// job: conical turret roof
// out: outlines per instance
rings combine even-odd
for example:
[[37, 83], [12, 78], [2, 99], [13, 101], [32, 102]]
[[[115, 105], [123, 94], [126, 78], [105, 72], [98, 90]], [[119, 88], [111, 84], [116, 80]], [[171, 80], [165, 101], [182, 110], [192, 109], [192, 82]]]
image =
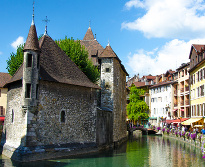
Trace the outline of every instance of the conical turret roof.
[[95, 39], [92, 31], [90, 27], [89, 27], [83, 39], [84, 40], [94, 40]]
[[116, 54], [113, 50], [110, 45], [107, 45], [106, 47], [99, 57], [99, 58], [104, 57], [114, 57], [118, 58]]
[[35, 24], [32, 24], [30, 27], [30, 28], [26, 42], [24, 48], [24, 50], [29, 50], [40, 51], [39, 46], [37, 34]]

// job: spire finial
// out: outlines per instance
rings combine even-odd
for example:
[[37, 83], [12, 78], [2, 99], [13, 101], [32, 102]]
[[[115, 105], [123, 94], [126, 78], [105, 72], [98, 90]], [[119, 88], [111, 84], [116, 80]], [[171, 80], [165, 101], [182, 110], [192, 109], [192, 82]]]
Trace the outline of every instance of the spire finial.
[[89, 20], [89, 28], [91, 28], [91, 20]]
[[34, 7], [35, 1], [33, 0], [33, 11], [32, 20], [32, 24], [30, 25], [34, 25]]
[[46, 19], [42, 20], [43, 21], [46, 23], [44, 35], [47, 35], [47, 24], [50, 20], [47, 19], [47, 17], [46, 15]]
[[110, 42], [108, 38], [108, 45], [106, 46], [110, 46]]

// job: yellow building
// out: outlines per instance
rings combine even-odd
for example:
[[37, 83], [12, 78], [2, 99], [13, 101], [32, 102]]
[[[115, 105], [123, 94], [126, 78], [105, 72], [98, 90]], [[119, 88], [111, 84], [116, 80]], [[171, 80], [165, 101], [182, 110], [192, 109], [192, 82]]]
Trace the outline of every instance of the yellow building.
[[7, 73], [0, 73], [0, 121], [1, 123], [4, 119], [6, 109], [7, 105], [7, 93], [8, 89], [7, 88], [3, 88], [4, 84], [8, 81], [10, 80], [11, 76]]
[[191, 122], [190, 124], [203, 124], [203, 122], [201, 121], [199, 121], [199, 119], [202, 120], [202, 119], [205, 115], [205, 94], [204, 90], [205, 78], [205, 62], [204, 45], [199, 45], [193, 44], [191, 47], [190, 56], [189, 54], [190, 64], [190, 68], [189, 72], [190, 78], [190, 98], [191, 114], [191, 118], [195, 118]]

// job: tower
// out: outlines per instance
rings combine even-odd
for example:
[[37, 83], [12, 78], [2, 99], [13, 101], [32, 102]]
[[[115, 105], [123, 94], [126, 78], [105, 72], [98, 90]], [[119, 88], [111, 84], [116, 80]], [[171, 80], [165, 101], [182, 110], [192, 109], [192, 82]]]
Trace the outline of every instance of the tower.
[[35, 107], [37, 106], [38, 92], [38, 88], [39, 68], [39, 55], [40, 51], [37, 34], [35, 25], [34, 20], [34, 8], [33, 11], [33, 17], [32, 21], [28, 35], [24, 48], [24, 54], [23, 73], [23, 106], [22, 106], [25, 112], [27, 110], [33, 113], [35, 112]]

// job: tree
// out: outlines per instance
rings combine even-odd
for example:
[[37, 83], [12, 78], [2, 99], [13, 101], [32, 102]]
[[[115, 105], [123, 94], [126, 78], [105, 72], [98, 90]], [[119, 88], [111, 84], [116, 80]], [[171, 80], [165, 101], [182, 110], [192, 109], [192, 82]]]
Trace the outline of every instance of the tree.
[[[80, 41], [74, 41], [74, 39], [73, 38], [69, 39], [70, 38], [65, 37], [65, 39], [59, 40], [55, 42], [58, 44], [58, 45], [71, 59], [84, 73], [92, 82], [96, 83], [98, 80], [100, 76], [100, 74], [97, 67], [96, 68], [88, 58], [88, 53], [85, 49], [84, 46], [81, 46]], [[8, 73], [12, 76], [14, 75], [17, 70], [21, 65], [23, 62], [23, 53], [24, 43], [23, 45], [19, 45], [17, 48], [17, 52], [15, 53], [12, 52], [9, 59], [7, 61], [7, 67]], [[40, 35], [39, 40], [41, 37]]]
[[65, 39], [60, 40], [56, 41], [57, 44], [71, 59], [82, 71], [91, 81], [95, 83], [99, 80], [100, 74], [98, 68], [93, 65], [91, 61], [90, 61], [88, 57], [88, 53], [85, 49], [85, 47], [81, 45], [79, 40], [75, 41], [74, 40], [73, 38], [69, 39], [70, 38], [65, 37]]
[[14, 53], [12, 52], [9, 59], [5, 62], [7, 62], [7, 66], [6, 70], [7, 69], [9, 74], [10, 74], [12, 77], [21, 65], [23, 62], [23, 56], [24, 58], [23, 53], [24, 44], [22, 44], [18, 46], [17, 49], [16, 53]]
[[130, 94], [129, 96], [130, 102], [127, 106], [127, 115], [129, 119], [136, 121], [140, 119], [147, 119], [149, 117], [147, 113], [146, 112], [149, 108], [145, 101], [141, 100], [140, 96], [144, 95], [145, 91], [145, 90], [137, 88], [133, 85], [130, 88]]

